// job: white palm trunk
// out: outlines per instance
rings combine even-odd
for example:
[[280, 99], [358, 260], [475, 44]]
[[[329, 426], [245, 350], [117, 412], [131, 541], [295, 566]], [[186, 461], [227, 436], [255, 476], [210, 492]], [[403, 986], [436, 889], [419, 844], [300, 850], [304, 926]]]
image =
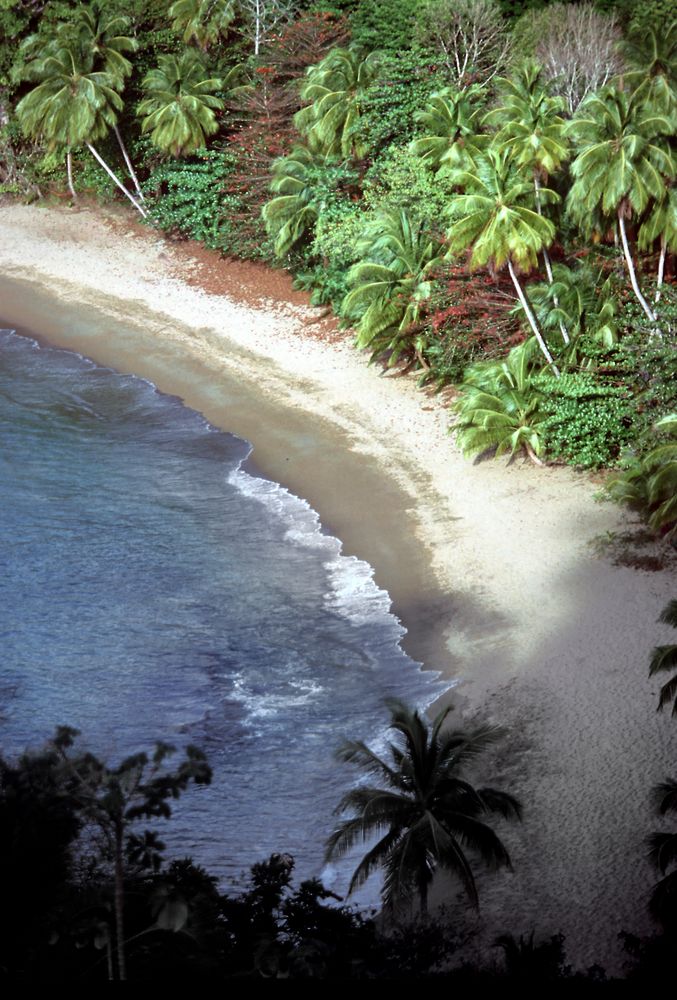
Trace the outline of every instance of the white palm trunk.
[[78, 199], [76, 191], [74, 187], [72, 171], [72, 156], [70, 148], [67, 151], [66, 158], [68, 186], [74, 200]]
[[661, 238], [661, 247], [657, 278], [657, 286], [654, 301], [656, 304], [659, 302], [661, 295], [663, 281], [667, 247], [667, 241], [663, 235]]
[[629, 274], [632, 287], [635, 294], [643, 310], [650, 321], [655, 322], [656, 316], [643, 295], [639, 286], [633, 261], [628, 242], [622, 206], [618, 211], [619, 230], [625, 259]]
[[143, 218], [147, 218], [147, 212], [124, 186], [117, 176], [105, 162], [93, 145], [86, 143], [88, 149], [120, 190], [124, 193]]
[[123, 141], [119, 130], [116, 123], [113, 128], [130, 176], [134, 184], [138, 200], [142, 203], [145, 201], [136, 173]]
[[509, 257], [507, 262], [510, 275], [517, 293], [518, 297], [542, 352], [546, 360], [550, 366], [556, 378], [560, 378], [560, 372], [555, 362], [540, 331], [534, 314], [523, 290]]

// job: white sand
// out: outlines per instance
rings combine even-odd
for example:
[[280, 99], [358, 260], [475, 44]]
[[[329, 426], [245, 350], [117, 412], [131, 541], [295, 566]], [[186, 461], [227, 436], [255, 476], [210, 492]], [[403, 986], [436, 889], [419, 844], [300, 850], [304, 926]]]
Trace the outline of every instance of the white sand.
[[[118, 300], [123, 317], [131, 302], [163, 314], [157, 333], [166, 342], [175, 339], [207, 365], [233, 370], [290, 405], [343, 428], [355, 449], [399, 483], [411, 498], [410, 523], [402, 528], [416, 532], [436, 583], [458, 609], [448, 641], [449, 675], [461, 676], [466, 718], [501, 722], [511, 733], [484, 775], [521, 798], [526, 812], [522, 826], [501, 828], [514, 860], [514, 871], [480, 877], [484, 941], [504, 932], [566, 935], [569, 960], [580, 969], [596, 961], [619, 973], [623, 957], [617, 938], [619, 930], [647, 933], [646, 898], [655, 877], [645, 858], [644, 837], [658, 826], [648, 800], [652, 785], [677, 769], [677, 722], [655, 712], [659, 683], [647, 679], [647, 660], [653, 644], [674, 641], [673, 631], [655, 621], [677, 588], [669, 572], [650, 573], [616, 566], [596, 555], [590, 541], [604, 532], [624, 529], [624, 515], [611, 505], [594, 503], [595, 485], [585, 476], [563, 468], [536, 469], [519, 461], [507, 466], [503, 460], [472, 465], [461, 457], [447, 433], [448, 415], [439, 402], [420, 394], [412, 380], [383, 377], [348, 346], [309, 341], [305, 321], [315, 312], [268, 303], [255, 308], [190, 287], [174, 277], [172, 246], [152, 232], [119, 237], [98, 213], [8, 205], [0, 207], [0, 263], [4, 276], [32, 279], [71, 302], [90, 303], [111, 310], [111, 297]], [[194, 330], [190, 337], [168, 318]]]

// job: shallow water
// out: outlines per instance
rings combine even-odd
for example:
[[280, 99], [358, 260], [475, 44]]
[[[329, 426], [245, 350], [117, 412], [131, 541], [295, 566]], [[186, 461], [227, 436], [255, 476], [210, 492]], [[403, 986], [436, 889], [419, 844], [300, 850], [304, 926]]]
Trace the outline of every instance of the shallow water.
[[[333, 824], [332, 810], [354, 775], [337, 765], [332, 755], [343, 738], [382, 739], [388, 695], [423, 706], [441, 692], [442, 685], [401, 652], [402, 627], [389, 611], [389, 596], [374, 585], [368, 564], [340, 554], [340, 541], [324, 533], [313, 509], [276, 484], [242, 471], [251, 446], [214, 428], [199, 415], [142, 379], [121, 375], [78, 356], [5, 331], [0, 332], [0, 499], [4, 571], [0, 579], [3, 656], [0, 665], [0, 730], [4, 755], [41, 744], [60, 723], [79, 727], [88, 746], [113, 760], [162, 740], [204, 747], [215, 773], [212, 787], [192, 790], [177, 803], [172, 820], [161, 832], [171, 855], [191, 855], [230, 887], [250, 864], [277, 850], [294, 854], [301, 877], [322, 874], [322, 845]], [[350, 859], [339, 869], [323, 873], [344, 890]]]

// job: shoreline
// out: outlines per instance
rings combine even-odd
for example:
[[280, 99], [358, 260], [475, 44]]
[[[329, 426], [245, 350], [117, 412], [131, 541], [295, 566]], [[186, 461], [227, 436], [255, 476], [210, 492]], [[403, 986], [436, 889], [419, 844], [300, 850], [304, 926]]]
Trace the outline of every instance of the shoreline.
[[[655, 620], [676, 589], [669, 572], [649, 573], [611, 564], [593, 554], [591, 540], [626, 525], [625, 514], [610, 505], [594, 505], [591, 480], [567, 468], [536, 469], [518, 462], [470, 464], [459, 455], [446, 431], [448, 417], [439, 400], [417, 391], [413, 380], [379, 374], [337, 337], [315, 325], [319, 311], [304, 306], [297, 292], [291, 305], [259, 295], [256, 303], [211, 294], [200, 287], [200, 261], [191, 272], [190, 253], [119, 216], [110, 224], [99, 212], [0, 204], [0, 316], [22, 329], [40, 331], [53, 343], [153, 381], [159, 389], [181, 397], [215, 424], [252, 442], [254, 471], [281, 483], [319, 512], [324, 529], [342, 540], [344, 553], [369, 561], [407, 631], [402, 647], [415, 659], [461, 681], [452, 698], [464, 720], [502, 723], [513, 735], [482, 767], [492, 783], [510, 790], [525, 803], [523, 828], [500, 830], [510, 848], [515, 870], [478, 878], [484, 921], [483, 944], [509, 928], [518, 936], [535, 930], [537, 939], [563, 931], [571, 964], [582, 969], [596, 960], [615, 973], [622, 963], [617, 932], [649, 933], [643, 898], [655, 878], [646, 863], [643, 837], [658, 825], [649, 808], [650, 789], [677, 760], [677, 726], [655, 713], [657, 683], [646, 678], [650, 648], [675, 638]], [[212, 256], [214, 270], [234, 292], [238, 266]], [[437, 880], [437, 896], [449, 896], [443, 880]]]

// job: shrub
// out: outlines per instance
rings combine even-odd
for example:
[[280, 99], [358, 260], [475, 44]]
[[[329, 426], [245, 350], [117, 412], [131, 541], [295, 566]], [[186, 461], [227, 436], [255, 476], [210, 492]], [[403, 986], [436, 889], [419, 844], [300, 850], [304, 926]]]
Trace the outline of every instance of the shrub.
[[552, 457], [562, 459], [569, 464], [586, 468], [598, 468], [616, 463], [623, 448], [632, 438], [631, 402], [625, 389], [621, 386], [606, 384], [590, 373], [565, 373], [558, 379], [543, 373], [536, 382], [545, 394], [541, 406], [544, 418], [541, 428], [547, 438], [548, 452]]
[[236, 158], [230, 153], [206, 150], [190, 159], [165, 162], [153, 170], [144, 186], [147, 194], [153, 196], [151, 214], [154, 222], [165, 231], [177, 233], [189, 238], [202, 241], [211, 249], [224, 249], [228, 248], [227, 225], [227, 214], [233, 198], [223, 193]]

